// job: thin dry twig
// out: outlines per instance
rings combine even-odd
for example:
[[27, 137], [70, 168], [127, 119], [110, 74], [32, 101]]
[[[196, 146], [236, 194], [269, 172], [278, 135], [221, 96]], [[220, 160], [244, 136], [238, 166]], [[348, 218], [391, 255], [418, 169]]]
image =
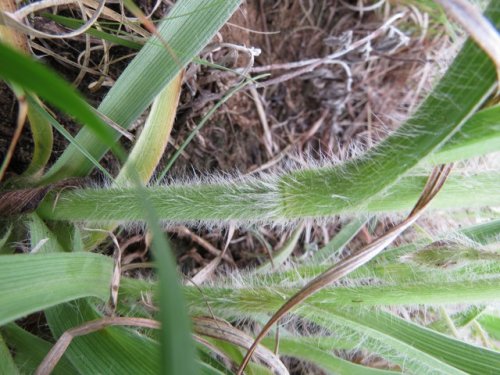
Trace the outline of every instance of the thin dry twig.
[[73, 339], [73, 338], [86, 335], [103, 329], [110, 326], [131, 326], [155, 329], [160, 329], [160, 323], [154, 320], [141, 318], [115, 317], [106, 317], [100, 319], [88, 322], [80, 326], [70, 329], [63, 333], [55, 344], [35, 371], [35, 375], [49, 375], [53, 370], [69, 346]]
[[264, 133], [264, 144], [267, 152], [270, 157], [274, 156], [273, 155], [273, 143], [272, 134], [267, 120], [267, 116], [261, 99], [255, 87], [251, 86], [249, 88], [250, 92], [255, 104], [259, 118], [261, 122]]
[[242, 30], [246, 31], [249, 33], [257, 34], [262, 35], [272, 35], [279, 34], [282, 32], [280, 31], [260, 31], [241, 26], [234, 23], [228, 22], [226, 22], [226, 25]]
[[35, 42], [31, 41], [30, 43], [30, 47], [34, 49], [61, 61], [67, 64], [75, 67], [90, 74], [97, 75], [101, 75], [101, 72], [98, 71], [87, 66], [82, 66], [79, 64], [65, 57], [58, 54]]
[[349, 4], [347, 1], [341, 0], [340, 1], [344, 7], [345, 6], [348, 9], [356, 11], [360, 13], [360, 16], [362, 16], [364, 12], [372, 11], [377, 9], [383, 6], [386, 2], [386, 0], [380, 0], [370, 5], [364, 5], [363, 3], [359, 3], [355, 5]]
[[293, 296], [273, 315], [260, 332], [243, 360], [237, 373], [238, 375], [242, 375], [244, 370], [248, 364], [256, 347], [267, 334], [275, 323], [296, 306], [310, 296], [320, 290], [350, 273], [365, 264], [372, 259], [382, 251], [418, 219], [428, 205], [439, 191], [444, 184], [448, 175], [452, 168], [452, 164], [435, 167], [431, 173], [420, 197], [413, 209], [405, 220], [396, 226], [361, 250], [347, 257], [311, 281]]
[[[15, 28], [29, 35], [37, 36], [42, 33], [22, 23], [22, 19], [37, 11], [57, 6], [66, 5], [72, 5], [77, 1], [73, 0], [45, 0], [32, 3], [14, 12], [0, 12], [0, 24], [4, 24]], [[149, 38], [150, 33], [139, 26], [127, 21], [122, 15], [104, 6], [105, 1], [98, 2], [95, 0], [82, 0], [77, 3], [97, 10], [92, 18], [86, 23], [89, 28], [95, 23], [94, 18], [101, 16], [120, 23], [123, 23], [131, 30], [145, 38]], [[82, 27], [69, 33], [56, 35], [46, 34], [49, 36], [40, 36], [44, 38], [67, 38], [77, 36], [83, 33], [81, 30], [87, 31], [84, 24]], [[102, 10], [99, 10], [102, 5]]]
[[[111, 45], [103, 39], [102, 42], [102, 46], [96, 46], [90, 49], [101, 49], [102, 47], [103, 53], [103, 60], [101, 64], [101, 68], [102, 73], [97, 81], [90, 83], [88, 86], [91, 92], [97, 92], [102, 86], [105, 82], [107, 75], [108, 77], [110, 66], [110, 51]], [[97, 26], [98, 29], [102, 31], [101, 27]]]
[[[91, 39], [89, 34], [85, 32], [84, 37], [85, 43], [85, 47], [81, 54], [79, 55], [77, 60], [79, 65], [79, 71], [77, 77], [74, 79], [73, 84], [76, 88], [79, 86], [86, 74], [85, 70], [81, 69], [88, 67], [90, 62], [90, 58], [92, 49], [91, 44]], [[86, 13], [85, 10], [82, 14], [82, 16], [86, 21]], [[83, 63], [80, 63], [80, 56], [83, 56]]]
[[118, 300], [119, 285], [120, 285], [122, 270], [122, 256], [123, 252], [122, 248], [119, 243], [117, 238], [112, 231], [102, 229], [94, 228], [84, 228], [84, 230], [104, 233], [110, 236], [115, 247], [114, 254], [113, 252], [114, 266], [113, 273], [111, 282], [110, 293], [111, 297], [109, 301], [110, 311], [111, 309], [111, 315], [114, 315], [117, 306]]
[[18, 110], [17, 123], [15, 131], [12, 139], [3, 161], [0, 168], [0, 182], [3, 178], [5, 173], [14, 153], [14, 151], [25, 125], [28, 112], [28, 104], [24, 95], [18, 95], [17, 99], [18, 101]]
[[210, 275], [214, 272], [217, 267], [221, 262], [226, 253], [231, 240], [234, 234], [235, 229], [234, 225], [230, 225], [229, 228], [226, 243], [221, 253], [215, 258], [207, 265], [194, 276], [190, 281], [195, 285], [199, 285], [208, 279]]
[[[216, 256], [220, 256], [222, 252], [207, 241], [206, 240], [190, 231], [187, 227], [183, 226], [178, 226], [170, 230], [178, 234], [178, 235], [190, 237], [192, 241], [197, 243], [207, 250], [209, 252]], [[232, 258], [229, 254], [224, 254], [222, 258], [230, 264], [235, 266], [234, 260]]]
[[[85, 1], [65, 0], [43, 0], [26, 6], [13, 13], [7, 12], [0, 12], [0, 24], [5, 24], [34, 37], [50, 39], [59, 39], [72, 38], [81, 35], [91, 28], [104, 11], [106, 0], [100, 0], [93, 15], [86, 21], [86, 11], [84, 7]], [[40, 31], [27, 24], [23, 23], [23, 19], [27, 17], [30, 14], [36, 11], [59, 5], [73, 4], [75, 2], [79, 5], [85, 22], [82, 26], [75, 30], [62, 34], [51, 34]]]
[[[246, 349], [252, 347], [253, 339], [242, 331], [235, 328], [229, 324], [223, 321], [210, 318], [200, 317], [193, 319], [193, 328], [195, 332], [202, 335], [222, 340]], [[256, 356], [270, 368], [275, 374], [284, 375], [289, 373], [287, 369], [276, 354], [265, 347], [258, 345], [255, 349]]]
[[[142, 318], [120, 317], [105, 317], [92, 321], [88, 322], [77, 327], [70, 329], [63, 333], [35, 371], [35, 375], [49, 375], [54, 369], [75, 337], [84, 336], [111, 326], [129, 326], [153, 329], [161, 329], [161, 323], [155, 320]], [[229, 324], [223, 321], [205, 317], [193, 318], [193, 329], [197, 334], [222, 340], [247, 349], [252, 344], [253, 339], [241, 331], [233, 327]], [[279, 375], [288, 375], [288, 371], [278, 357], [268, 349], [262, 346], [258, 346], [255, 352], [258, 358], [262, 361]], [[207, 341], [200, 338], [195, 335], [193, 338], [203, 344]]]

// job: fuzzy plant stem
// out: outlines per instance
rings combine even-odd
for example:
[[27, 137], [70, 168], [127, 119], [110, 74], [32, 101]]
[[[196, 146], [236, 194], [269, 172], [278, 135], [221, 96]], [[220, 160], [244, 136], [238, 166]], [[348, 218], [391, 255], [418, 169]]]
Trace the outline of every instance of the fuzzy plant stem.
[[[289, 173], [271, 180], [254, 179], [248, 180], [236, 180], [215, 184], [176, 185], [160, 187], [151, 187], [145, 190], [160, 219], [169, 223], [182, 222], [218, 223], [230, 221], [241, 222], [266, 222], [283, 223], [302, 218], [320, 218], [342, 213], [403, 211], [410, 209], [417, 199], [425, 183], [426, 177], [411, 177], [402, 179], [401, 183], [388, 190], [383, 196], [379, 196], [362, 207], [343, 207], [336, 204], [343, 199], [332, 195], [331, 188], [325, 183], [321, 184], [322, 189], [316, 185], [297, 182], [290, 186], [291, 177]], [[134, 188], [65, 190], [42, 203], [38, 211], [43, 218], [54, 220], [103, 222], [110, 221], [135, 222], [144, 220], [144, 213]], [[430, 206], [436, 208], [454, 208], [479, 206], [491, 204], [500, 204], [500, 190], [498, 183], [500, 176], [496, 174], [485, 174], [466, 178], [456, 177], [450, 179]], [[319, 177], [327, 178], [327, 172], [334, 173], [336, 169], [330, 170], [315, 170]]]
[[[323, 289], [308, 299], [307, 304], [298, 307], [296, 312], [303, 308], [307, 310], [309, 306], [355, 307], [390, 306], [407, 306], [416, 304], [437, 305], [468, 303], [476, 303], [499, 300], [498, 291], [500, 284], [500, 277], [496, 276], [472, 281], [468, 280], [457, 280], [422, 282], [407, 282], [396, 285], [382, 285], [378, 286], [362, 285], [334, 286]], [[245, 286], [229, 284], [220, 286], [204, 286], [200, 289], [189, 286], [184, 286], [184, 293], [193, 314], [208, 314], [207, 304], [215, 311], [224, 317], [237, 316], [246, 316], [255, 318], [258, 314], [274, 312], [281, 306], [284, 300], [298, 291], [300, 287], [286, 287], [275, 285], [259, 285]], [[152, 293], [154, 301], [158, 301], [157, 284], [145, 281], [139, 281], [128, 278], [123, 278], [120, 291], [122, 298], [140, 299], [144, 293]], [[267, 280], [265, 276], [259, 275], [258, 283], [263, 284]]]
[[[336, 287], [323, 290], [308, 299], [306, 303], [316, 306], [348, 307], [386, 306], [423, 304], [442, 305], [457, 303], [478, 303], [498, 300], [498, 289], [500, 285], [500, 278], [488, 280], [451, 282], [429, 283], [412, 283], [393, 286], [352, 286], [348, 288], [342, 288]], [[227, 314], [236, 313], [240, 314], [251, 313], [274, 312], [283, 302], [283, 296], [290, 296], [299, 290], [298, 288], [258, 287], [253, 289], [241, 288], [203, 288], [203, 294], [193, 289], [186, 289], [187, 298], [192, 309], [199, 313], [206, 313], [203, 308], [196, 308], [202, 306], [203, 301], [210, 304], [211, 308], [220, 311], [225, 310]]]
[[[474, 113], [478, 111], [496, 88], [496, 69], [486, 55], [473, 42], [468, 41], [443, 78], [414, 115], [397, 131], [362, 156], [333, 167], [293, 171], [276, 176], [207, 183], [176, 185], [149, 188], [150, 198], [161, 220], [194, 222], [247, 221], [266, 221], [281, 222], [301, 218], [319, 218], [345, 212], [359, 211], [363, 212], [378, 211], [368, 206], [373, 198], [394, 200], [395, 195], [388, 191], [389, 186], [395, 189], [401, 184], [395, 184], [407, 173], [449, 140]], [[39, 211], [43, 217], [56, 220], [127, 221], [141, 221], [144, 217], [141, 206], [136, 197], [136, 192], [125, 189], [93, 189], [80, 191], [65, 191], [58, 196], [57, 203], [48, 199]], [[409, 185], [416, 186], [414, 201], [399, 205], [398, 209], [408, 209], [412, 207], [425, 183], [425, 177]], [[491, 4], [485, 13], [494, 24], [500, 26], [500, 8]], [[449, 202], [455, 207], [459, 200]], [[445, 192], [437, 196], [437, 202]]]

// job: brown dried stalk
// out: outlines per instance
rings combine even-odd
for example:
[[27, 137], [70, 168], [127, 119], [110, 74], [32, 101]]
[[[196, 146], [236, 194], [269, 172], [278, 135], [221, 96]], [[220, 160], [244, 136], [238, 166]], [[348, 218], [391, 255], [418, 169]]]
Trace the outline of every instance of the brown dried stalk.
[[[75, 337], [87, 335], [111, 326], [130, 326], [157, 329], [161, 328], [160, 322], [151, 319], [123, 317], [107, 317], [88, 322], [80, 326], [68, 330], [64, 332], [35, 371], [35, 375], [49, 375], [53, 370]], [[197, 334], [223, 340], [246, 349], [251, 346], [253, 339], [241, 331], [233, 327], [224, 321], [201, 317], [193, 319], [193, 329]], [[255, 351], [256, 356], [274, 371], [277, 375], [288, 375], [288, 371], [280, 360], [278, 356], [265, 347], [258, 346]], [[195, 335], [195, 339], [199, 342], [203, 344], [207, 343], [204, 339], [200, 338]]]
[[108, 317], [107, 317], [104, 318], [88, 322], [78, 327], [70, 329], [63, 333], [55, 344], [35, 371], [35, 375], [49, 375], [53, 370], [75, 337], [82, 336], [98, 331], [110, 326], [131, 326], [155, 329], [160, 329], [160, 323], [154, 320], [141, 318]]

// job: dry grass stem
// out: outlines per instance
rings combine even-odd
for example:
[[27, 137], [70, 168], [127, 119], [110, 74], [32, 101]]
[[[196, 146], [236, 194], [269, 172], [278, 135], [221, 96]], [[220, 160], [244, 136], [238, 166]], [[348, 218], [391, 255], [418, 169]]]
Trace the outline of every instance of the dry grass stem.
[[[222, 251], [213, 246], [212, 244], [203, 238], [197, 235], [184, 226], [178, 226], [169, 230], [181, 236], [188, 237], [194, 242], [198, 243], [200, 245], [209, 252], [217, 257], [222, 255]], [[221, 257], [230, 264], [235, 266], [234, 260], [232, 258], [229, 254], [225, 254]]]
[[78, 327], [70, 329], [64, 332], [35, 371], [35, 375], [49, 375], [53, 370], [75, 337], [83, 336], [106, 328], [112, 326], [130, 326], [154, 329], [160, 329], [160, 323], [154, 320], [141, 318], [107, 317], [89, 322], [88, 322]]
[[17, 97], [18, 103], [18, 111], [16, 127], [14, 134], [10, 143], [4, 159], [0, 167], [0, 181], [2, 180], [12, 158], [13, 154], [26, 122], [28, 111], [28, 104], [24, 95], [20, 95]]
[[192, 278], [189, 280], [195, 285], [200, 285], [205, 281], [213, 274], [217, 267], [219, 265], [226, 254], [229, 245], [234, 234], [235, 229], [235, 225], [230, 225], [228, 231], [226, 243], [222, 251], [219, 255], [215, 258]]
[[[6, 12], [0, 13], [0, 23], [10, 26], [29, 35], [40, 38], [51, 39], [66, 39], [75, 37], [83, 34], [94, 25], [97, 20], [102, 14], [105, 7], [106, 0], [100, 0], [97, 4], [96, 10], [90, 18], [86, 21], [86, 16], [85, 1], [63, 0], [44, 0], [30, 4], [13, 13]], [[51, 34], [37, 30], [29, 25], [23, 23], [23, 19], [33, 12], [59, 5], [73, 4], [74, 3], [78, 4], [85, 22], [82, 26], [75, 30], [62, 34]]]
[[113, 232], [108, 230], [101, 229], [95, 228], [84, 228], [84, 230], [103, 233], [107, 234], [112, 240], [113, 244], [115, 248], [113, 254], [114, 266], [113, 273], [111, 281], [110, 292], [111, 297], [109, 301], [109, 306], [111, 311], [111, 315], [114, 315], [115, 313], [118, 302], [118, 295], [121, 277], [122, 271], [122, 256], [123, 252], [122, 248], [119, 243], [117, 238]]
[[[252, 338], [243, 332], [233, 327], [229, 324], [223, 321], [210, 318], [200, 318], [193, 318], [193, 327], [195, 332], [199, 334], [218, 339], [231, 343], [245, 349], [250, 348], [253, 342]], [[287, 369], [283, 364], [277, 355], [270, 350], [258, 344], [255, 348], [255, 353], [258, 359], [265, 363], [273, 372], [275, 374], [284, 375], [289, 373]]]
[[[107, 317], [85, 323], [80, 326], [70, 329], [63, 333], [51, 349], [42, 362], [35, 371], [35, 375], [49, 375], [54, 369], [75, 337], [84, 336], [111, 326], [129, 326], [153, 329], [161, 329], [160, 322], [151, 319], [119, 317]], [[198, 317], [200, 318], [193, 318], [193, 329], [197, 334], [214, 338], [228, 342], [248, 350], [254, 340], [249, 336], [225, 322], [220, 320]], [[255, 351], [256, 356], [277, 374], [282, 375], [287, 375], [288, 371], [278, 357], [278, 356], [268, 349], [259, 345]], [[206, 340], [200, 339], [195, 336], [201, 344], [206, 342]]]
[[273, 149], [273, 143], [272, 134], [270, 130], [262, 100], [254, 86], [250, 86], [249, 89], [255, 104], [261, 124], [263, 129], [264, 135], [264, 143], [268, 154], [271, 158], [274, 154]]

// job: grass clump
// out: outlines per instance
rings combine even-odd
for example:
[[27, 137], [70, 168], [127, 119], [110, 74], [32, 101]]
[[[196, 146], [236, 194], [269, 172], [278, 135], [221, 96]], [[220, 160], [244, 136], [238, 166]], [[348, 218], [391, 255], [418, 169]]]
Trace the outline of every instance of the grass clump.
[[[8, 148], [2, 170], [3, 183], [0, 204], [4, 229], [0, 243], [0, 367], [4, 373], [114, 373], [118, 374], [291, 373], [294, 358], [303, 366], [330, 373], [392, 374], [397, 373], [492, 374], [500, 367], [498, 311], [490, 303], [498, 298], [500, 225], [495, 208], [500, 198], [498, 169], [470, 170], [468, 158], [487, 157], [499, 148], [497, 66], [473, 40], [467, 40], [453, 62], [419, 106], [400, 127], [375, 144], [332, 163], [332, 143], [314, 135], [326, 123], [339, 128], [356, 102], [357, 57], [367, 64], [381, 54], [391, 60], [393, 52], [405, 46], [409, 38], [394, 25], [406, 15], [397, 12], [361, 37], [327, 35], [321, 48], [313, 44], [300, 58], [281, 44], [291, 62], [266, 64], [254, 47], [211, 40], [234, 12], [233, 21], [241, 16], [238, 1], [209, 1], [184, 0], [176, 3], [158, 25], [133, 4], [120, 15], [115, 8], [88, 2], [83, 3], [100, 14], [80, 36], [90, 54], [90, 36], [102, 43], [102, 61], [110, 62], [109, 42], [138, 51], [94, 109], [69, 84], [27, 56], [13, 38], [35, 33], [17, 19], [34, 9], [1, 9], [0, 75], [12, 89], [19, 103], [15, 145], [28, 118], [34, 139], [33, 161], [23, 175], [8, 174], [8, 167], [15, 158], [14, 147]], [[209, 132], [215, 130], [224, 138], [229, 128], [217, 128], [222, 116], [213, 114], [218, 107], [246, 109], [245, 95], [250, 95], [256, 114], [249, 122], [261, 126], [262, 164], [237, 173], [207, 172], [205, 177], [176, 179], [180, 159], [200, 157], [198, 148], [223, 148]], [[294, 107], [294, 92], [307, 102], [311, 86], [323, 111], [319, 118], [294, 141], [299, 148], [318, 146], [324, 157], [311, 153], [290, 166], [274, 167], [282, 158], [297, 159], [287, 146], [278, 151], [290, 124], [280, 122], [276, 105], [263, 99], [283, 96], [283, 106]], [[488, 220], [461, 228], [427, 231], [425, 210], [452, 218], [479, 216]], [[298, 1], [282, 12], [301, 12], [304, 21], [326, 28], [333, 20], [324, 17], [327, 1], [306, 7]], [[48, 160], [53, 147], [52, 126], [70, 141], [61, 154]], [[246, 247], [267, 249], [270, 258], [259, 266], [242, 250]], [[64, 13], [44, 17], [77, 30], [89, 17], [74, 22]], [[168, 143], [184, 136], [179, 123], [192, 130], [176, 153], [165, 153]], [[484, 14], [496, 28], [500, 25], [500, 7], [492, 1]], [[81, 123], [77, 136], [70, 135], [71, 121], [48, 107], [49, 103]], [[331, 239], [328, 225], [337, 214], [348, 221]], [[110, 64], [101, 66], [101, 75], [89, 90], [111, 79]], [[340, 12], [372, 13], [389, 2], [367, 9], [345, 5]], [[180, 248], [195, 242], [212, 255], [209, 262], [196, 251]], [[191, 265], [181, 281], [173, 255]], [[272, 31], [261, 34], [264, 53], [271, 53]], [[240, 26], [233, 39], [246, 39], [252, 31]], [[136, 133], [133, 123], [146, 112], [143, 130]], [[300, 41], [301, 27], [292, 26], [289, 38]], [[290, 26], [286, 17], [272, 11], [267, 16]], [[201, 103], [218, 100], [212, 111], [203, 112]], [[177, 234], [171, 244], [164, 235], [162, 226]], [[295, 125], [294, 132], [314, 117], [309, 113]], [[288, 71], [278, 76], [256, 75], [278, 70]], [[82, 71], [93, 75], [87, 56]], [[415, 227], [409, 240], [402, 240], [402, 233]], [[392, 214], [390, 225], [379, 219]], [[162, 178], [151, 183], [156, 170]], [[51, 4], [40, 2], [37, 12]], [[212, 127], [203, 125], [214, 115]], [[289, 80], [301, 77], [300, 85]], [[194, 273], [196, 261], [203, 265]], [[212, 245], [214, 234], [220, 246]]]

